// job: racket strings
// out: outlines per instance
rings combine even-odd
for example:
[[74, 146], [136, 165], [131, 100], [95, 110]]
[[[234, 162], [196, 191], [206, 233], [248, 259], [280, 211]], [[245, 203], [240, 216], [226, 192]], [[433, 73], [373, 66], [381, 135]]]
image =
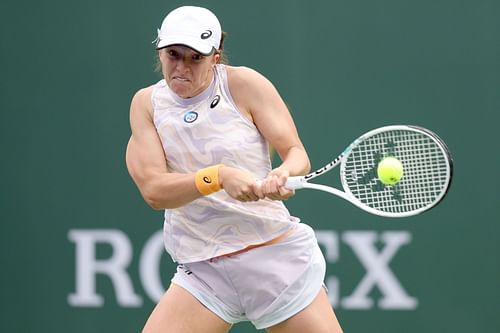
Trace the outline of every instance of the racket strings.
[[[394, 213], [401, 213], [421, 209], [438, 201], [445, 193], [448, 185], [450, 170], [446, 152], [440, 145], [438, 140], [427, 134], [415, 131], [402, 130], [381, 132], [361, 141], [358, 145], [353, 148], [345, 161], [342, 176], [345, 190], [366, 205], [377, 210]], [[376, 169], [380, 161], [386, 156], [394, 156], [402, 162], [404, 169], [403, 177], [400, 182], [393, 186], [386, 186], [378, 180]]]

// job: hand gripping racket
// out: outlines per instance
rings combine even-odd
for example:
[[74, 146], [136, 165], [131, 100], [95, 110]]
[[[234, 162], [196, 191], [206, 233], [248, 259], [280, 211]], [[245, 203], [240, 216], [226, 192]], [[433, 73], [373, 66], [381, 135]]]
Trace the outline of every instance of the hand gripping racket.
[[[324, 191], [338, 196], [347, 200], [358, 207], [372, 214], [388, 217], [403, 217], [419, 214], [433, 207], [441, 201], [447, 192], [451, 183], [453, 164], [450, 153], [446, 145], [436, 134], [425, 128], [407, 125], [393, 125], [374, 129], [361, 136], [353, 142], [335, 159], [323, 167], [309, 174], [302, 176], [289, 177], [285, 185], [288, 189], [301, 189], [306, 188]], [[404, 172], [400, 181], [393, 185], [386, 185], [378, 179], [377, 170], [378, 163], [383, 159], [390, 156], [395, 157], [402, 163]], [[325, 185], [310, 183], [311, 180], [330, 171], [340, 163], [340, 181], [344, 191]]]

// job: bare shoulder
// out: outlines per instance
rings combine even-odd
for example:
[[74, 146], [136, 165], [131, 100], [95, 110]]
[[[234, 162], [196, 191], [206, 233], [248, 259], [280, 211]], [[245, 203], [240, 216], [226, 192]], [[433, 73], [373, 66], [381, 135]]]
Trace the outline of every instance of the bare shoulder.
[[154, 85], [152, 85], [138, 90], [134, 95], [131, 102], [131, 107], [130, 112], [145, 112], [151, 115], [152, 113], [152, 105], [151, 98], [154, 87]]
[[276, 90], [273, 84], [263, 75], [257, 71], [248, 67], [239, 67], [227, 66], [227, 70], [229, 89], [238, 107], [245, 113], [245, 111], [251, 115], [256, 108], [259, 108], [259, 102], [268, 102], [270, 97], [276, 95]]
[[268, 81], [262, 74], [251, 68], [243, 66], [236, 67], [232, 66], [226, 66], [229, 83], [232, 86], [242, 88], [247, 88], [260, 85], [258, 84], [260, 83]]

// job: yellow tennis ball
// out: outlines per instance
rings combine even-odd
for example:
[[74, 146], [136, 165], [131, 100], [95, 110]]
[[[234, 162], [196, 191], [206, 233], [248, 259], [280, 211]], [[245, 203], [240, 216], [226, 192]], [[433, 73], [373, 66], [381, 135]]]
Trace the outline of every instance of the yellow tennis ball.
[[397, 158], [393, 157], [385, 157], [378, 165], [377, 170], [377, 174], [379, 179], [383, 184], [388, 185], [393, 185], [399, 182], [403, 175], [403, 166], [401, 162]]

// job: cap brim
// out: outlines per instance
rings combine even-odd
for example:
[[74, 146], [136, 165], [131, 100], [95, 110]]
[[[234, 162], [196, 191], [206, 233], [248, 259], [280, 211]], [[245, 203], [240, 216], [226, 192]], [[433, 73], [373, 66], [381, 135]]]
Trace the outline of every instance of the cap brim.
[[196, 40], [192, 40], [185, 38], [169, 38], [165, 39], [160, 39], [160, 41], [155, 48], [160, 49], [169, 46], [176, 45], [180, 45], [188, 47], [203, 55], [208, 55], [212, 54], [213, 50], [213, 46], [207, 44], [203, 42]]

